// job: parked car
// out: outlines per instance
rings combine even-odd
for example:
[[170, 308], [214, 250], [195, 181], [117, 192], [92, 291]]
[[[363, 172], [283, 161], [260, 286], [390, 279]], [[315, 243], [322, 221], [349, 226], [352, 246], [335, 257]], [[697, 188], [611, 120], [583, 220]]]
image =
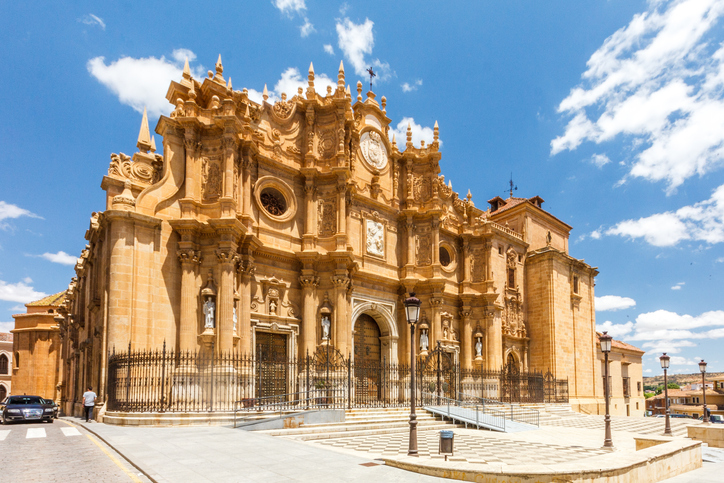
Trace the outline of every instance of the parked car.
[[52, 404], [48, 404], [45, 399], [38, 396], [30, 396], [24, 395], [22, 396], [8, 396], [0, 405], [0, 424], [6, 424], [12, 422], [45, 421], [53, 423], [54, 419], [54, 409]]
[[[712, 423], [717, 423], [724, 424], [724, 416], [715, 414], [716, 415], [710, 415], [708, 420]], [[703, 420], [703, 416], [698, 418], [700, 419], [698, 420]]]
[[59, 410], [59, 406], [52, 400], [48, 399], [43, 399], [46, 403], [51, 405], [53, 409], [53, 417], [54, 419], [58, 419]]
[[691, 418], [691, 416], [684, 414], [670, 414], [670, 417], [673, 418]]

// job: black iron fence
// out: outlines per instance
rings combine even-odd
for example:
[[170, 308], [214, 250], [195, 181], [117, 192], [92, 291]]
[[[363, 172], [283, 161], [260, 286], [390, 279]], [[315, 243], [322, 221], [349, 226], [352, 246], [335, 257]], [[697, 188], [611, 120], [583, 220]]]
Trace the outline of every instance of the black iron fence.
[[[164, 348], [159, 350], [141, 350], [110, 354], [108, 362], [108, 410], [131, 412], [197, 412], [278, 409], [304, 409], [310, 407], [340, 408], [408, 406], [410, 399], [410, 367], [405, 364], [390, 363], [384, 360], [356, 362], [327, 347], [297, 360], [281, 360], [271, 357], [261, 358], [235, 353], [215, 353], [211, 351], [187, 352], [168, 350]], [[499, 371], [465, 370], [453, 362], [449, 354], [435, 350], [417, 365], [416, 378], [417, 398], [424, 392], [454, 399], [471, 396], [484, 401], [525, 403], [568, 402], [568, 383], [551, 375], [534, 372], [520, 372], [508, 367]]]

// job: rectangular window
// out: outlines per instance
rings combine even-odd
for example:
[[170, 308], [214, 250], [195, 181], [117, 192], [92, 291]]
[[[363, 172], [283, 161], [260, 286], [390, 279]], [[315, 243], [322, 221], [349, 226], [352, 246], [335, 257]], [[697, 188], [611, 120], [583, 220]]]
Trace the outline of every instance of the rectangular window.
[[623, 391], [625, 399], [630, 397], [630, 377], [623, 377]]
[[642, 382], [640, 381], [637, 382], [637, 387], [638, 395], [641, 395], [642, 386]]
[[515, 269], [513, 268], [508, 268], [508, 287], [512, 289], [515, 288]]
[[579, 277], [574, 275], [573, 280], [573, 292], [576, 294], [580, 293], [579, 292]]

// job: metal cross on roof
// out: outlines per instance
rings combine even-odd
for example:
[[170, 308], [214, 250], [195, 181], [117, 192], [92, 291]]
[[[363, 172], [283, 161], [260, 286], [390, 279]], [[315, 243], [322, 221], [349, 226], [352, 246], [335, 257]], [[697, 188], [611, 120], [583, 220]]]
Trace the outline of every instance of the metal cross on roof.
[[513, 180], [512, 175], [512, 171], [511, 173], [511, 177], [509, 183], [509, 191], [511, 199], [513, 196], [513, 191], [518, 189], [516, 185], [515, 186]]
[[370, 92], [372, 89], [372, 78], [376, 76], [376, 74], [374, 73], [372, 68], [371, 67], [367, 69], [368, 74], [369, 72], [370, 78]]

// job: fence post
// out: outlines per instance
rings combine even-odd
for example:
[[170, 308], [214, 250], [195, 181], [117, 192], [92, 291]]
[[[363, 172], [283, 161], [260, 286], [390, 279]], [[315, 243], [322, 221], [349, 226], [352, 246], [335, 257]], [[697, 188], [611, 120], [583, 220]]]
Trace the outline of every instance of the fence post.
[[348, 409], [351, 409], [351, 358], [351, 354], [348, 354], [347, 367], [347, 381], [348, 403]]
[[128, 345], [127, 362], [127, 374], [126, 389], [126, 393], [125, 410], [128, 410], [130, 405], [130, 390], [131, 368], [131, 344], [130, 340]]
[[310, 358], [308, 349], [307, 348], [306, 361], [306, 409], [309, 409], [310, 405], [310, 394], [309, 396], [310, 388]]
[[166, 351], [166, 342], [164, 338], [162, 357], [162, 362], [161, 385], [161, 401], [160, 399], [161, 412], [164, 412], [165, 387], [165, 373]]
[[214, 373], [215, 345], [215, 341], [212, 340], [211, 347], [211, 363], [210, 386], [210, 411], [213, 412], [214, 396]]

